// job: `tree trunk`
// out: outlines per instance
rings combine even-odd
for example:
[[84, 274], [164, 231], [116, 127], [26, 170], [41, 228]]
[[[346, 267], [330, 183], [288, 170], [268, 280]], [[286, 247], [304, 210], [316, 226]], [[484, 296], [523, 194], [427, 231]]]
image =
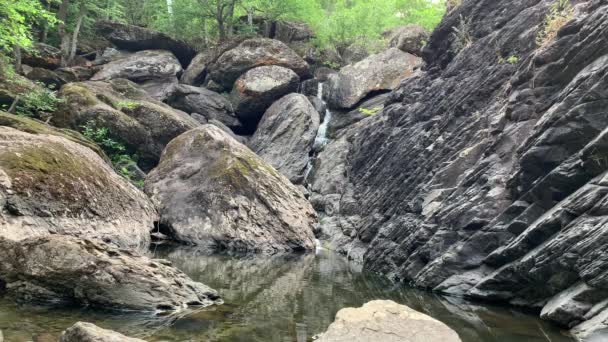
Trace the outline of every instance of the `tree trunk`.
[[[45, 21], [42, 33], [40, 39], [40, 40], [42, 43], [46, 43], [48, 38], [48, 33], [49, 27], [48, 22]], [[51, 2], [49, 1], [47, 2], [47, 6], [46, 8], [49, 13], [51, 12]]]
[[77, 49], [77, 45], [79, 32], [84, 18], [86, 15], [87, 9], [84, 1], [82, 2], [81, 2], [78, 16], [77, 21], [72, 37], [71, 47], [69, 57], [67, 61], [68, 65], [72, 63], [75, 57]]
[[15, 45], [13, 49], [14, 62], [14, 66], [15, 72], [20, 73], [21, 73], [22, 69], [22, 62], [21, 49], [19, 45]]
[[57, 18], [59, 21], [58, 27], [58, 31], [61, 41], [60, 45], [61, 55], [61, 62], [62, 66], [66, 66], [69, 53], [69, 48], [70, 38], [66, 31], [66, 27], [67, 15], [70, 0], [62, 0], [58, 11]]
[[226, 20], [228, 21], [227, 28], [226, 32], [229, 37], [232, 36], [233, 32], [233, 26], [234, 19], [233, 21], [234, 12], [237, 0], [231, 0], [229, 4], [227, 13], [226, 14]]

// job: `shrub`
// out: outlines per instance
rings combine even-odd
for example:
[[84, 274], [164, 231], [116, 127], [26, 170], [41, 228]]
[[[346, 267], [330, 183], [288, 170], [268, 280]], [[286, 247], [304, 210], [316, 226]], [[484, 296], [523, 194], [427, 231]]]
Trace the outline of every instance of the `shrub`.
[[452, 34], [454, 38], [454, 42], [452, 48], [455, 53], [458, 53], [467, 48], [473, 43], [473, 38], [471, 30], [472, 30], [472, 26], [471, 19], [466, 18], [461, 15], [457, 26], [453, 27], [454, 32]]
[[372, 116], [376, 114], [382, 110], [382, 107], [375, 107], [373, 108], [360, 108], [359, 111], [365, 115], [370, 116]]
[[573, 9], [570, 0], [555, 0], [551, 7], [549, 12], [545, 18], [544, 22], [540, 31], [538, 32], [536, 40], [538, 46], [541, 47], [545, 46], [556, 38], [559, 30], [572, 19]]
[[55, 112], [58, 106], [62, 101], [57, 95], [56, 91], [47, 88], [40, 82], [38, 86], [32, 89], [24, 95], [20, 97], [15, 108], [15, 114], [31, 117], [35, 117], [42, 118], [45, 114], [49, 115]]

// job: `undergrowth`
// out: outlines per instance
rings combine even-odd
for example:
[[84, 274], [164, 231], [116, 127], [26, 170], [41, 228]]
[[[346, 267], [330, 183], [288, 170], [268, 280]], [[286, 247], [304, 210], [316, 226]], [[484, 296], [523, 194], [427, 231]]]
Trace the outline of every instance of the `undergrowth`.
[[541, 29], [538, 33], [536, 38], [536, 42], [539, 47], [543, 47], [547, 45], [556, 38], [560, 29], [572, 19], [573, 13], [573, 8], [569, 0], [555, 0], [551, 7], [549, 12], [545, 18], [544, 22]]

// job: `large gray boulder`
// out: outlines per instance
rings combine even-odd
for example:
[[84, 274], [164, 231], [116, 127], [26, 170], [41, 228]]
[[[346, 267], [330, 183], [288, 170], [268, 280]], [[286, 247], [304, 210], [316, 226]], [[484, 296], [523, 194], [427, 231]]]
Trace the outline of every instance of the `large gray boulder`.
[[252, 69], [248, 71], [237, 79], [230, 95], [230, 99], [237, 114], [241, 120], [249, 122], [257, 122], [268, 107], [276, 100], [289, 93], [297, 91], [300, 79], [298, 75], [292, 70], [282, 67], [281, 66], [263, 66]]
[[281, 41], [287, 44], [297, 42], [308, 41], [314, 37], [314, 33], [310, 26], [304, 22], [292, 21], [280, 20], [273, 23], [274, 26], [272, 30], [271, 30], [273, 34], [271, 38]]
[[180, 79], [180, 83], [188, 85], [197, 86], [202, 85], [204, 81], [207, 74], [207, 64], [210, 57], [208, 53], [198, 53], [192, 60], [188, 66], [184, 71]]
[[310, 77], [309, 65], [296, 53], [286, 45], [280, 41], [266, 38], [257, 38], [243, 41], [236, 47], [223, 53], [209, 68], [211, 79], [226, 89], [231, 89], [234, 83], [242, 74], [255, 67], [273, 65], [281, 66], [292, 70], [302, 78], [306, 78]]
[[64, 331], [60, 337], [58, 342], [146, 342], [143, 340], [135, 338], [131, 338], [114, 331], [101, 328], [93, 324], [84, 322], [78, 322]]
[[383, 91], [389, 91], [393, 89], [405, 78], [412, 75], [415, 69], [421, 64], [422, 60], [418, 57], [401, 51], [395, 48], [391, 48], [383, 52], [370, 56], [356, 64], [347, 66], [341, 69], [339, 73], [330, 75], [324, 89], [325, 97], [331, 107], [338, 108], [352, 108], [369, 94], [374, 92]]
[[118, 249], [105, 244], [90, 240], [82, 240], [67, 236], [54, 235], [49, 237], [31, 238], [20, 241], [14, 241], [0, 238], [0, 247], [3, 252], [0, 256], [0, 278], [9, 297], [13, 300], [51, 305], [77, 305], [105, 309], [155, 312], [162, 311], [179, 311], [188, 306], [206, 306], [214, 304], [219, 298], [216, 292], [203, 284], [194, 281], [177, 269], [167, 265], [161, 260], [153, 260], [130, 251]]
[[392, 29], [390, 35], [390, 39], [389, 46], [397, 48], [401, 51], [420, 56], [422, 47], [429, 41], [430, 37], [429, 31], [418, 25], [412, 24]]
[[312, 226], [316, 220], [315, 212], [299, 190], [271, 166], [246, 147], [216, 126], [205, 125], [182, 134], [171, 142], [164, 152], [159, 166], [150, 173], [146, 179], [145, 190], [159, 209], [161, 216], [160, 223], [166, 233], [176, 240], [213, 248], [270, 252], [314, 249]]
[[320, 122], [319, 114], [305, 95], [293, 93], [282, 98], [273, 104], [264, 114], [255, 133], [249, 141], [249, 145], [254, 152], [288, 178], [292, 183], [297, 184], [302, 182], [304, 177]]
[[177, 87], [172, 95], [167, 102], [171, 107], [184, 111], [190, 114], [196, 113], [204, 116], [207, 121], [212, 120], [216, 120], [236, 131], [242, 130], [242, 124], [236, 116], [234, 112], [233, 107], [227, 97], [205, 88], [196, 87], [182, 84]]
[[14, 127], [0, 126], [0, 237], [12, 240], [55, 234], [69, 235], [100, 240], [126, 248], [147, 248], [150, 241], [149, 233], [157, 219], [157, 215], [151, 202], [143, 193], [115, 172], [106, 160], [87, 146], [90, 142], [78, 137], [75, 132], [55, 130], [35, 121], [21, 118], [10, 120], [10, 114], [0, 117], [0, 124]]
[[316, 341], [321, 342], [370, 342], [374, 341], [393, 342], [462, 342], [457, 333], [443, 323], [431, 317], [407, 307], [388, 300], [376, 300], [367, 303], [359, 308], [346, 308], [339, 311], [334, 322], [330, 325], [325, 333], [321, 334]]
[[59, 96], [65, 100], [60, 109], [53, 115], [52, 122], [55, 126], [82, 131], [84, 126], [92, 124], [98, 128], [107, 128], [110, 137], [119, 142], [125, 144], [129, 153], [135, 153], [139, 156], [138, 164], [144, 170], [149, 170], [156, 165], [162, 151], [168, 142], [180, 134], [201, 124], [185, 113], [152, 98], [136, 84], [124, 79], [114, 79], [107, 81], [92, 81], [67, 84], [60, 89]]
[[116, 46], [120, 49], [132, 51], [139, 51], [155, 49], [159, 49], [171, 51], [178, 59], [183, 67], [187, 67], [196, 54], [196, 52], [193, 48], [183, 41], [172, 38], [165, 34], [161, 33], [146, 28], [105, 20], [95, 23], [96, 32]]

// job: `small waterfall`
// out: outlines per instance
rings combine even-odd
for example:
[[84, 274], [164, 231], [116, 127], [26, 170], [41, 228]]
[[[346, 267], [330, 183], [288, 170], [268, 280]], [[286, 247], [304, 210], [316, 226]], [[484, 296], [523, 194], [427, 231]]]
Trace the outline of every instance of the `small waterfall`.
[[[304, 183], [306, 183], [308, 178], [310, 174], [313, 169], [313, 162], [314, 158], [319, 151], [329, 142], [327, 135], [328, 128], [332, 118], [332, 112], [328, 109], [326, 109], [324, 118], [318, 129], [313, 145], [313, 155], [309, 160], [304, 175]], [[324, 83], [318, 82], [317, 97], [326, 107], [326, 103], [323, 98], [323, 91]]]

